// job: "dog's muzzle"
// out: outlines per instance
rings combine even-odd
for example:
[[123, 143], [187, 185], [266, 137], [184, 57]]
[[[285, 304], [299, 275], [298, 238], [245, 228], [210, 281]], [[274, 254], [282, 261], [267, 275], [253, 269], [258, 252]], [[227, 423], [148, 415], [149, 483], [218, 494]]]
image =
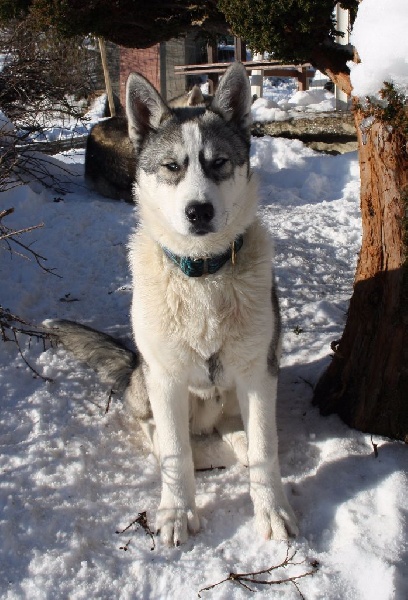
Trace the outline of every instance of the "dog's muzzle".
[[190, 232], [196, 235], [204, 235], [213, 231], [213, 228], [211, 223], [214, 217], [215, 212], [212, 204], [208, 202], [203, 203], [197, 202], [192, 202], [186, 206], [185, 212], [186, 216], [190, 224]]

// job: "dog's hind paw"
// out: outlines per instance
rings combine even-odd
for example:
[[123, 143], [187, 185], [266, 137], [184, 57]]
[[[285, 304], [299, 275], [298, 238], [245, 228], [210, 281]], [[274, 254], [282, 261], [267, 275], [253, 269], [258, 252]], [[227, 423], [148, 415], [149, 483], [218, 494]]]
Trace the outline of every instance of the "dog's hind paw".
[[180, 509], [166, 509], [162, 508], [158, 510], [156, 525], [157, 530], [160, 534], [161, 541], [168, 546], [178, 546], [186, 542], [188, 538], [188, 533], [197, 533], [200, 528], [200, 522], [196, 511]]

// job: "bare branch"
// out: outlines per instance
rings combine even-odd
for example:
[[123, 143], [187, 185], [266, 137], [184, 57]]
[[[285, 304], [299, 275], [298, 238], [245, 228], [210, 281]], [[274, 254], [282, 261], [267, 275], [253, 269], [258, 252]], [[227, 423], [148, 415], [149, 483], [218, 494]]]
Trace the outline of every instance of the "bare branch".
[[285, 558], [281, 563], [262, 570], [245, 573], [236, 573], [232, 572], [224, 579], [199, 590], [198, 597], [201, 598], [201, 592], [208, 591], [226, 582], [231, 581], [237, 583], [249, 591], [256, 592], [256, 590], [246, 584], [269, 586], [275, 585], [292, 584], [296, 588], [302, 600], [306, 600], [301, 592], [297, 583], [299, 579], [314, 575], [318, 569], [319, 564], [315, 561], [310, 563], [311, 569], [301, 574], [279, 579], [260, 579], [259, 576], [270, 574], [277, 569], [300, 565], [305, 563], [305, 561], [297, 562], [292, 561], [296, 555], [296, 550], [290, 554], [288, 545]]
[[37, 225], [25, 228], [19, 230], [11, 231], [7, 233], [4, 233], [0, 228], [0, 240], [1, 240], [12, 237], [31, 231], [35, 229], [41, 228], [45, 225], [42, 223]]
[[61, 276], [54, 272], [54, 269], [45, 267], [42, 262], [47, 260], [46, 258], [34, 250], [28, 245], [16, 239], [17, 236], [45, 226], [43, 223], [37, 225], [16, 230], [15, 230], [3, 224], [2, 219], [14, 212], [14, 208], [10, 208], [0, 212], [0, 241], [6, 241], [11, 252], [14, 250], [10, 247], [9, 241], [26, 251], [27, 255], [17, 252], [15, 253], [29, 260], [30, 256], [31, 256], [41, 268], [42, 270], [55, 276], [61, 278]]
[[[133, 527], [136, 526], [136, 532], [140, 527], [146, 532], [144, 533], [151, 538], [152, 544], [151, 550], [154, 550], [155, 546], [155, 542], [153, 533], [148, 523], [147, 519], [147, 515], [146, 511], [142, 511], [144, 512], [139, 513], [137, 518], [133, 520], [130, 524], [125, 527], [124, 529], [116, 531], [117, 534], [122, 534], [126, 532]], [[127, 540], [129, 541], [120, 549], [127, 550], [129, 545], [131, 540]]]
[[[39, 377], [45, 381], [49, 382], [53, 382], [53, 380], [39, 373], [27, 360], [24, 356], [17, 336], [16, 330], [13, 329], [14, 339], [21, 357], [24, 362], [33, 373], [38, 377]], [[37, 335], [40, 336], [40, 334]], [[0, 317], [1, 319], [1, 314]]]
[[1, 338], [3, 342], [12, 341], [16, 344], [17, 348], [22, 359], [32, 372], [37, 376], [41, 378], [45, 381], [51, 382], [53, 380], [40, 374], [27, 360], [24, 355], [19, 342], [18, 334], [22, 334], [29, 337], [30, 339], [34, 337], [38, 340], [42, 340], [45, 348], [46, 341], [50, 341], [51, 345], [53, 340], [49, 332], [44, 331], [29, 323], [16, 315], [5, 309], [0, 304], [0, 328]]

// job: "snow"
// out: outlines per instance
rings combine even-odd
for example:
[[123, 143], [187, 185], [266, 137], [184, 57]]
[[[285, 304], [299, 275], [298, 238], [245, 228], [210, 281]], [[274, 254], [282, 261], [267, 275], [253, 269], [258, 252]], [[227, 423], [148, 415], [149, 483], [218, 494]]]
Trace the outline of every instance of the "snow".
[[[229, 572], [253, 572], [280, 564], [286, 557], [287, 543], [260, 540], [254, 531], [247, 470], [239, 465], [197, 474], [197, 500], [203, 530], [180, 548], [166, 548], [135, 526], [119, 534], [144, 511], [152, 528], [160, 492], [160, 473], [139, 432], [129, 428], [119, 397], [114, 397], [107, 412], [109, 390], [98, 383], [95, 375], [60, 348], [53, 348], [19, 337], [24, 358], [50, 382], [32, 373], [12, 342], [0, 343], [0, 376], [2, 395], [0, 418], [0, 596], [6, 600], [116, 598], [123, 600], [197, 598], [198, 591], [228, 577]], [[311, 404], [312, 388], [330, 360], [330, 343], [342, 336], [360, 243], [359, 172], [356, 152], [332, 157], [315, 153], [299, 141], [265, 137], [252, 139], [252, 163], [261, 180], [260, 214], [275, 239], [277, 273], [285, 332], [278, 407], [281, 466], [285, 489], [299, 520], [300, 536], [290, 542], [290, 553], [297, 552], [290, 565], [272, 572], [269, 578], [282, 579], [304, 574], [318, 563], [316, 573], [295, 581], [306, 600], [402, 600], [408, 597], [406, 499], [408, 495], [406, 447], [401, 443], [351, 430], [335, 416], [323, 418]], [[74, 150], [47, 159], [64, 192], [31, 183], [1, 194], [0, 208], [15, 207], [6, 224], [15, 228], [44, 224], [20, 239], [48, 260], [43, 264], [56, 274], [45, 273], [33, 261], [1, 248], [1, 302], [4, 307], [34, 323], [53, 317], [74, 319], [118, 336], [130, 343], [129, 308], [131, 292], [125, 245], [137, 219], [130, 204], [104, 199], [88, 189], [83, 178], [84, 150]], [[201, 594], [210, 600], [251, 598], [250, 591], [230, 580]], [[297, 599], [301, 596], [293, 583], [269, 586], [250, 584], [260, 598]], [[377, 459], [372, 442], [378, 445]]]
[[351, 80], [354, 96], [376, 96], [383, 87], [384, 82], [394, 83], [400, 92], [408, 96], [408, 38], [406, 34], [406, 25], [408, 21], [408, 4], [406, 0], [363, 0], [359, 5], [356, 19], [353, 28], [350, 41], [357, 49], [361, 62], [360, 64], [349, 63], [351, 70]]
[[[30, 137], [31, 142], [49, 142], [61, 140], [68, 140], [77, 137], [86, 136], [89, 132], [93, 125], [100, 121], [103, 114], [107, 99], [107, 94], [100, 94], [93, 102], [90, 108], [81, 118], [71, 115], [64, 115], [62, 121], [60, 117], [58, 120], [46, 118], [42, 124], [39, 114], [38, 120], [41, 126], [40, 130]], [[75, 106], [73, 98], [70, 105]]]
[[4, 134], [9, 133], [9, 134], [14, 132], [14, 126], [5, 114], [0, 110], [0, 131], [2, 136], [2, 138]]
[[291, 118], [324, 112], [330, 112], [335, 110], [335, 97], [332, 92], [322, 89], [312, 89], [305, 91], [297, 91], [295, 79], [289, 79], [277, 85], [276, 78], [271, 78], [265, 80], [264, 92], [264, 96], [255, 100], [252, 106], [252, 115], [254, 120], [258, 122], [262, 122], [285, 121]]
[[0, 109], [0, 134], [1, 140], [3, 145], [12, 142], [15, 135], [15, 128], [13, 124], [4, 113]]

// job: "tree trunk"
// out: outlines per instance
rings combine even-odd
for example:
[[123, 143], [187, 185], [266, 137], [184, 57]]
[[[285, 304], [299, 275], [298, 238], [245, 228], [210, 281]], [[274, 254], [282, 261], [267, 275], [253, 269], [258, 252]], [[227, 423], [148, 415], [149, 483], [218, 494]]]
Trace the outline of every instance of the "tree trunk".
[[331, 363], [316, 386], [314, 403], [319, 405], [322, 414], [338, 413], [345, 422], [356, 429], [408, 441], [408, 168], [407, 139], [401, 132], [378, 120], [371, 123], [355, 105], [354, 114], [359, 140], [359, 156], [361, 179], [361, 202], [363, 238], [346, 326]]

